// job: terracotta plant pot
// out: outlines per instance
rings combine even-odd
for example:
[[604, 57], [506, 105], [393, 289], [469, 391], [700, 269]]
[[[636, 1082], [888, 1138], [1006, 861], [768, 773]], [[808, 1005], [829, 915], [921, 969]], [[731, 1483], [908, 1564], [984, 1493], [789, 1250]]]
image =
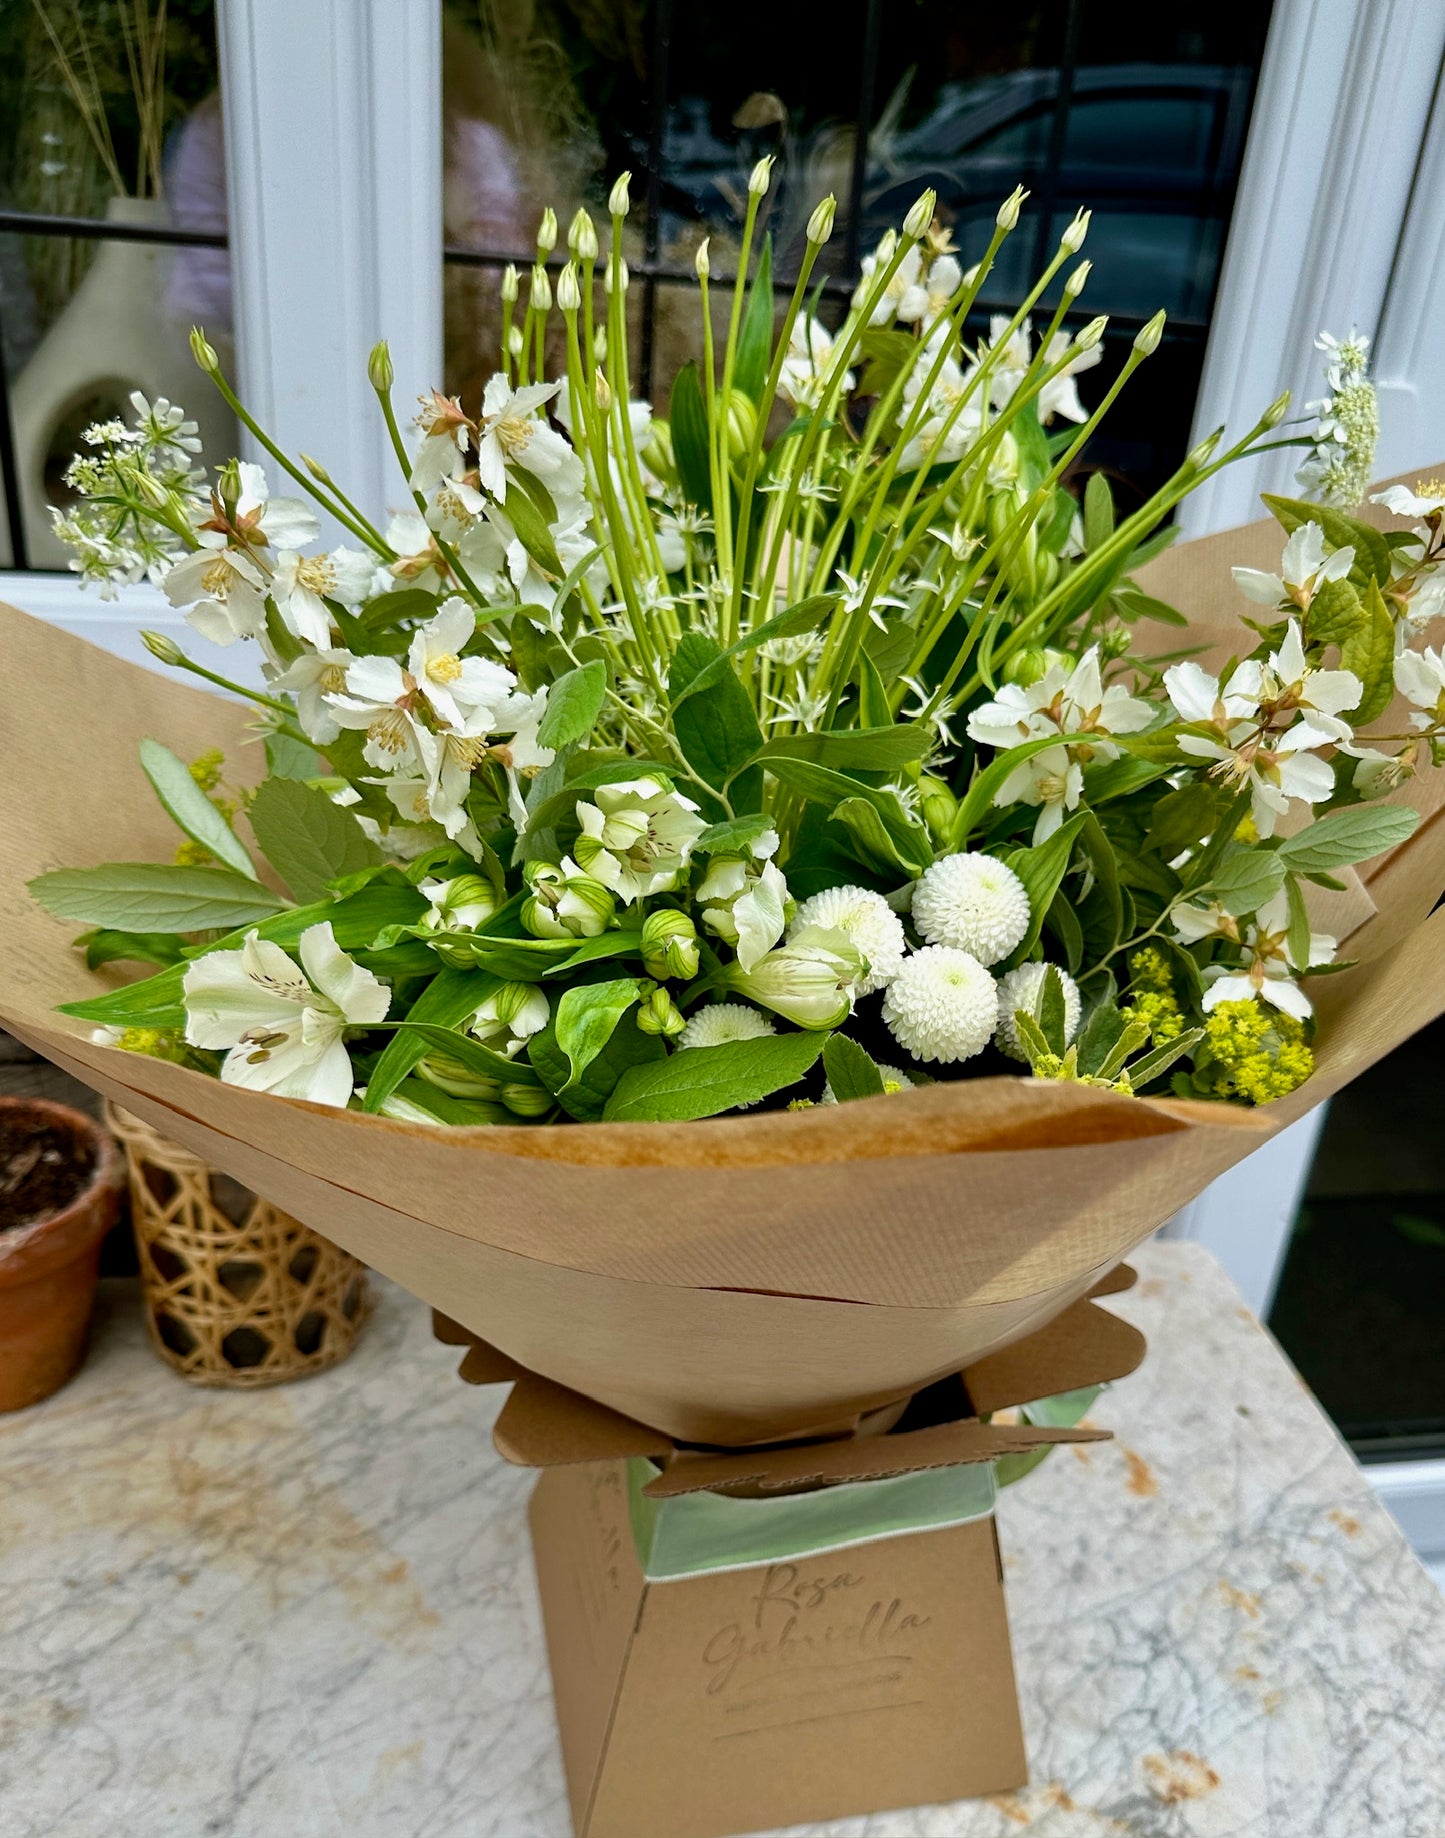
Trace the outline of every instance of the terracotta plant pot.
[[[125, 1177], [123, 1160], [113, 1140], [89, 1117], [62, 1104], [36, 1099], [0, 1098], [0, 1413], [25, 1408], [54, 1393], [74, 1375], [84, 1356], [102, 1239], [117, 1217]], [[45, 1199], [46, 1187], [60, 1190], [55, 1205], [27, 1218], [25, 1195]], [[65, 1192], [65, 1168], [77, 1169], [79, 1182]], [[21, 1221], [6, 1225], [18, 1209]]]

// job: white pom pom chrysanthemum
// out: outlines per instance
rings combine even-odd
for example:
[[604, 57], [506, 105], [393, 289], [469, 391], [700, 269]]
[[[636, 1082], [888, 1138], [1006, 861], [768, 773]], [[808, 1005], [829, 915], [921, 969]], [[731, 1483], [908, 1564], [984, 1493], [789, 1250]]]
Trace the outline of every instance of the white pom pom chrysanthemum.
[[[898, 1068], [885, 1064], [879, 1063], [877, 1068], [883, 1079], [885, 1094], [890, 1094], [913, 1087], [916, 1081], [914, 1076]], [[820, 1105], [834, 1105], [839, 1102], [830, 1084], [826, 1082], [819, 1100]]]
[[885, 993], [882, 1016], [895, 1038], [914, 1057], [924, 1061], [949, 1062], [965, 1060], [980, 1052], [992, 1037], [998, 1022], [998, 993], [994, 979], [976, 957], [963, 950], [944, 945], [928, 945], [908, 957]]
[[848, 885], [821, 891], [800, 903], [789, 931], [789, 937], [806, 926], [818, 926], [842, 932], [868, 963], [867, 977], [855, 989], [860, 997], [889, 985], [904, 960], [907, 942], [902, 923], [882, 896], [860, 886]]
[[[1028, 962], [1007, 973], [998, 981], [999, 1020], [994, 1044], [1008, 1057], [1022, 1061], [1027, 1059], [1018, 1035], [1014, 1014], [1021, 1008], [1037, 1018], [1039, 996], [1045, 975], [1051, 966], [1043, 962]], [[1056, 970], [1062, 985], [1065, 1019], [1065, 1047], [1072, 1043], [1079, 1026], [1081, 1010], [1080, 992], [1073, 978], [1059, 966], [1052, 966]]]
[[911, 912], [920, 934], [929, 944], [949, 946], [969, 953], [986, 967], [1000, 961], [1022, 941], [1029, 929], [1031, 913], [1027, 892], [1018, 876], [1004, 864], [982, 853], [961, 853], [944, 856], [927, 869], [914, 888]]
[[678, 1049], [715, 1046], [773, 1034], [777, 1031], [771, 1020], [756, 1009], [744, 1004], [723, 1002], [698, 1009], [688, 1021], [677, 1041]]

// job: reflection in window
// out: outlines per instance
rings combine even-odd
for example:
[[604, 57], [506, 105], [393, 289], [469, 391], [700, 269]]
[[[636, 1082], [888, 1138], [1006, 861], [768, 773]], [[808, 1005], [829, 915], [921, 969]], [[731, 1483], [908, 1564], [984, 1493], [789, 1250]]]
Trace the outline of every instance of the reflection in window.
[[51, 534], [49, 510], [68, 502], [64, 471], [87, 425], [128, 413], [131, 391], [179, 400], [199, 423], [209, 453], [220, 456], [235, 448], [235, 424], [190, 360], [185, 334], [200, 319], [223, 350], [231, 321], [229, 270], [225, 246], [225, 186], [212, 0], [31, 0], [0, 12], [0, 326], [3, 330], [0, 454], [5, 479], [0, 521], [0, 565], [65, 567], [67, 556]]
[[1145, 491], [1179, 460], [1186, 440], [1270, 8], [1225, 0], [1189, 26], [1088, 0], [1027, 0], [1011, 10], [966, 8], [939, 0], [838, 0], [823, 11], [804, 0], [738, 0], [726, 7], [678, 7], [673, 0], [447, 0], [445, 55], [448, 388], [474, 394], [497, 362], [499, 272], [508, 259], [529, 265], [540, 210], [553, 202], [564, 224], [578, 202], [602, 216], [608, 179], [625, 166], [635, 173], [628, 257], [636, 280], [635, 373], [661, 409], [677, 366], [696, 349], [695, 302], [669, 281], [689, 281], [696, 243], [710, 235], [714, 277], [730, 272], [749, 167], [764, 152], [778, 157], [769, 204], [778, 285], [793, 275], [809, 209], [829, 189], [840, 199], [837, 229], [825, 255], [824, 313], [841, 311], [865, 253], [928, 184], [967, 261], [983, 249], [997, 204], [1018, 181], [1031, 188], [1029, 233], [1014, 237], [978, 318], [1013, 305], [1080, 204], [1095, 211], [1088, 250], [1095, 269], [1078, 320], [1106, 311], [1121, 345], [1162, 305], [1171, 318], [1146, 401], [1122, 399], [1089, 459]]

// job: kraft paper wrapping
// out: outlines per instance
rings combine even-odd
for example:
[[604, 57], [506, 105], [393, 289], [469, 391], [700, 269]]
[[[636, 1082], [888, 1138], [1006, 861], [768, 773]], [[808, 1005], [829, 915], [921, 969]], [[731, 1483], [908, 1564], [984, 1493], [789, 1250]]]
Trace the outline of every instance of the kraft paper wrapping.
[[[0, 758], [0, 1026], [533, 1369], [683, 1440], [739, 1444], [834, 1424], [978, 1359], [1048, 1321], [1224, 1170], [1445, 1009], [1445, 913], [1425, 922], [1445, 880], [1445, 806], [1433, 802], [1418, 834], [1351, 887], [1329, 916], [1361, 967], [1314, 984], [1322, 1021], [1316, 1078], [1291, 1098], [1256, 1112], [1007, 1078], [967, 1080], [838, 1107], [670, 1124], [433, 1129], [239, 1090], [195, 1072], [90, 1043], [87, 1025], [53, 1014], [54, 1005], [114, 985], [115, 972], [88, 973], [70, 943], [78, 927], [42, 912], [23, 883], [48, 868], [170, 858], [176, 839], [137, 763], [138, 741], [152, 735], [186, 758], [221, 745], [232, 779], [259, 778], [264, 763], [242, 707], [111, 656], [9, 608], [0, 608]], [[1169, 590], [1184, 607], [1209, 606], [1217, 574], [1263, 538], [1208, 539], [1167, 556]]]

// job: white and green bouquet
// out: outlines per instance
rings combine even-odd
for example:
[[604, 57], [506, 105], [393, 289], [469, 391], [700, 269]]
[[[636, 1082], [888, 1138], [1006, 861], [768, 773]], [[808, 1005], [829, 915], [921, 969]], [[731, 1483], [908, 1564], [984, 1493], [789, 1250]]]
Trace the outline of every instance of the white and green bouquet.
[[[370, 376], [400, 469], [402, 509], [375, 523], [317, 460], [282, 453], [234, 396], [201, 332], [193, 350], [252, 438], [305, 496], [277, 496], [257, 463], [201, 470], [193, 425], [166, 402], [89, 430], [57, 528], [102, 590], [149, 575], [206, 639], [261, 649], [266, 692], [232, 683], [151, 633], [153, 653], [253, 701], [267, 776], [145, 742], [140, 763], [184, 836], [174, 862], [62, 869], [30, 883], [49, 911], [84, 924], [88, 963], [141, 962], [155, 973], [64, 1011], [104, 1026], [106, 1040], [259, 1090], [440, 1124], [698, 1118], [762, 1104], [804, 1107], [999, 1069], [1142, 1092], [1262, 1102], [1290, 1091], [1312, 1071], [1310, 981], [1342, 967], [1308, 916], [1312, 890], [1407, 837], [1415, 812], [1379, 799], [1445, 750], [1445, 662], [1422, 638], [1445, 599], [1445, 485], [1389, 499], [1411, 525], [1388, 535], [1345, 514], [1368, 480], [1375, 417], [1362, 340], [1326, 341], [1330, 395], [1309, 435], [1284, 433], [1282, 398], [1233, 446], [1213, 435], [1136, 511], [1117, 517], [1106, 477], [1075, 471], [1103, 415], [1160, 343], [1163, 315], [1147, 323], [1091, 411], [1075, 379], [1100, 360], [1104, 318], [1070, 331], [1088, 274], [1083, 213], [1015, 312], [974, 333], [975, 308], [1025, 195], [1004, 202], [983, 259], [964, 272], [928, 192], [870, 256], [848, 310], [827, 324], [813, 270], [833, 227], [833, 199], [818, 205], [780, 322], [763, 220], [770, 164], [752, 173], [737, 281], [715, 327], [707, 244], [698, 251], [702, 352], [676, 376], [666, 419], [631, 394], [627, 348], [626, 177], [612, 189], [610, 252], [580, 211], [557, 269], [555, 216], [544, 215], [528, 290], [508, 271], [500, 365], [477, 404], [425, 397], [410, 445], [393, 409], [388, 350], [374, 351]], [[1303, 474], [1322, 502], [1269, 499], [1285, 537], [1278, 575], [1242, 569], [1238, 655], [1213, 674], [1192, 655], [1186, 620], [1133, 579], [1169, 543], [1179, 502], [1224, 465], [1289, 439], [1312, 448]]]

